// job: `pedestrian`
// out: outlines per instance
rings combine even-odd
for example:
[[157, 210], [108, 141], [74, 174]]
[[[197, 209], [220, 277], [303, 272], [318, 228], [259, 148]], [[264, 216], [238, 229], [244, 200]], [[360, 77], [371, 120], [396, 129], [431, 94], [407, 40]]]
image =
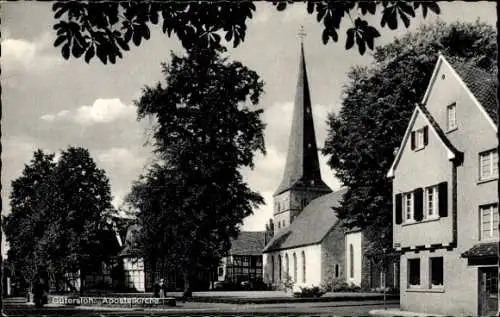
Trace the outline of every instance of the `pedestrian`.
[[33, 299], [36, 307], [42, 307], [44, 304], [44, 288], [43, 281], [41, 277], [37, 275], [35, 278], [33, 288], [32, 290], [33, 294]]
[[159, 298], [160, 296], [161, 287], [159, 281], [158, 283], [158, 279], [154, 284], [153, 289], [153, 295], [155, 298]]
[[164, 279], [161, 279], [161, 285], [162, 293], [162, 297], [166, 297], [167, 295], [167, 286]]

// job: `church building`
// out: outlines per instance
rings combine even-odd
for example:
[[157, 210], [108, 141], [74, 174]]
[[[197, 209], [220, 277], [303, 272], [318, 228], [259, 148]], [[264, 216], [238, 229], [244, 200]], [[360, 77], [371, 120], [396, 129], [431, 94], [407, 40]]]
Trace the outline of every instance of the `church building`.
[[[284, 283], [292, 283], [295, 287], [314, 286], [320, 286], [324, 281], [337, 278], [344, 279], [345, 261], [345, 242], [344, 231], [332, 207], [340, 205], [345, 189], [334, 192], [324, 182], [321, 177], [311, 103], [303, 46], [301, 43], [301, 50], [298, 81], [297, 85], [291, 130], [286, 161], [283, 178], [274, 195], [274, 210], [273, 214], [274, 230], [274, 236], [264, 249], [264, 278], [266, 283], [278, 287], [282, 287]], [[361, 253], [360, 249], [353, 252]], [[361, 268], [360, 262], [357, 269]]]

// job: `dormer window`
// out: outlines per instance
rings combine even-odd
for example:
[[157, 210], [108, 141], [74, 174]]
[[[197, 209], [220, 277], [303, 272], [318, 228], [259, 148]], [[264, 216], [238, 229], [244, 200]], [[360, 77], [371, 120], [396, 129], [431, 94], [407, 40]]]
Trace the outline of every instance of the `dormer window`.
[[421, 128], [411, 132], [411, 149], [416, 151], [417, 150], [423, 149], [428, 143], [428, 126], [425, 126]]
[[447, 130], [450, 131], [457, 129], [456, 110], [456, 104], [454, 103], [447, 107]]

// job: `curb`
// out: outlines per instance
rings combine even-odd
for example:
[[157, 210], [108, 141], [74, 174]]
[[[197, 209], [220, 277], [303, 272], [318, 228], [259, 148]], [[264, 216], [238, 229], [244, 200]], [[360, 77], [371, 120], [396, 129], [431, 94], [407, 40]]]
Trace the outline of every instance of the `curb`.
[[398, 316], [419, 317], [445, 317], [445, 315], [436, 314], [432, 314], [419, 312], [414, 312], [406, 311], [398, 309], [389, 309], [385, 310], [378, 309], [369, 311], [370, 316], [385, 317], [394, 317]]
[[[181, 298], [177, 298], [178, 301], [217, 303], [240, 304], [265, 304], [288, 303], [313, 302], [328, 302], [351, 301], [364, 301], [383, 300], [384, 297], [379, 295], [375, 295], [371, 296], [352, 296], [324, 297], [299, 298], [293, 297], [267, 298], [241, 298], [219, 297], [195, 297], [185, 300]], [[385, 300], [398, 300], [400, 299], [399, 295], [387, 295]]]

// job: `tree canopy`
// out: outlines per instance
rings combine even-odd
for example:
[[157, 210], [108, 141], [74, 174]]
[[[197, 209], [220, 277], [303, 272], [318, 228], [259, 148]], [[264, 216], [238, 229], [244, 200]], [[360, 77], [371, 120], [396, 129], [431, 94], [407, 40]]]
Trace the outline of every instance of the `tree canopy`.
[[12, 182], [12, 192], [10, 196], [11, 212], [6, 218], [5, 233], [10, 245], [9, 258], [16, 266], [22, 269], [25, 277], [29, 280], [41, 270], [46, 270], [54, 276], [58, 286], [65, 273], [80, 270], [83, 279], [85, 268], [109, 259], [111, 252], [110, 248], [102, 243], [102, 230], [108, 230], [104, 215], [112, 209], [109, 181], [102, 170], [98, 169], [88, 151], [83, 148], [70, 147], [62, 152], [58, 161], [54, 161], [54, 153], [46, 154], [40, 150], [36, 151], [32, 160], [25, 167], [21, 176]]
[[136, 102], [139, 119], [153, 115], [156, 123], [153, 128], [153, 144], [159, 160], [133, 187], [128, 199], [139, 211], [139, 223], [142, 228], [141, 239], [142, 251], [145, 257], [154, 262], [158, 254], [165, 255], [170, 263], [183, 272], [186, 296], [190, 295], [190, 276], [200, 268], [210, 268], [218, 264], [220, 257], [226, 254], [230, 246], [230, 238], [236, 236], [244, 218], [252, 213], [254, 207], [263, 203], [263, 198], [247, 186], [241, 174], [240, 167], [253, 167], [254, 155], [257, 151], [265, 152], [263, 133], [264, 126], [260, 117], [263, 110], [256, 108], [263, 90], [263, 83], [255, 72], [237, 62], [229, 62], [216, 50], [194, 48], [189, 51], [187, 56], [181, 57], [172, 54], [171, 63], [162, 65], [167, 84], [144, 88], [141, 98]]
[[353, 67], [348, 75], [348, 81], [345, 86], [341, 110], [338, 114], [330, 113], [328, 119], [329, 129], [323, 152], [328, 156], [328, 164], [334, 170], [337, 177], [349, 188], [340, 207], [336, 211], [347, 227], [351, 228], [357, 226], [363, 228], [373, 242], [373, 248], [380, 251], [382, 247], [390, 248], [392, 233], [392, 184], [386, 175], [394, 158], [394, 150], [399, 146], [416, 102], [421, 102], [440, 51], [446, 58], [465, 60], [492, 73], [497, 70], [496, 31], [492, 26], [478, 22], [474, 24], [466, 23], [447, 24], [439, 22], [419, 29], [375, 50], [375, 63], [369, 67]]
[[[53, 4], [54, 19], [58, 22], [53, 25], [57, 35], [54, 45], [61, 47], [61, 54], [66, 60], [71, 56], [78, 58], [84, 58], [87, 63], [96, 56], [104, 63], [115, 63], [117, 58], [122, 58], [124, 51], [128, 51], [131, 45], [140, 46], [143, 41], [149, 39], [151, 35], [150, 28], [159, 25], [169, 37], [175, 34], [187, 50], [193, 47], [218, 48], [225, 42], [235, 47], [245, 40], [248, 22], [253, 16], [257, 8], [252, 1], [171, 1], [58, 1]], [[373, 51], [376, 38], [380, 37], [379, 30], [367, 22], [366, 16], [374, 15], [381, 9], [380, 27], [384, 28], [397, 29], [401, 22], [407, 27], [420, 9], [425, 19], [429, 10], [439, 15], [441, 9], [437, 3], [428, 1], [323, 1], [303, 0], [307, 5], [307, 14], [315, 15], [318, 22], [323, 24], [321, 39], [325, 45], [330, 41], [337, 42], [339, 37], [338, 33], [342, 22], [349, 18], [351, 25], [347, 30], [345, 48], [349, 49], [356, 46], [362, 56], [368, 48]], [[285, 11], [295, 1], [272, 1], [278, 11]]]

